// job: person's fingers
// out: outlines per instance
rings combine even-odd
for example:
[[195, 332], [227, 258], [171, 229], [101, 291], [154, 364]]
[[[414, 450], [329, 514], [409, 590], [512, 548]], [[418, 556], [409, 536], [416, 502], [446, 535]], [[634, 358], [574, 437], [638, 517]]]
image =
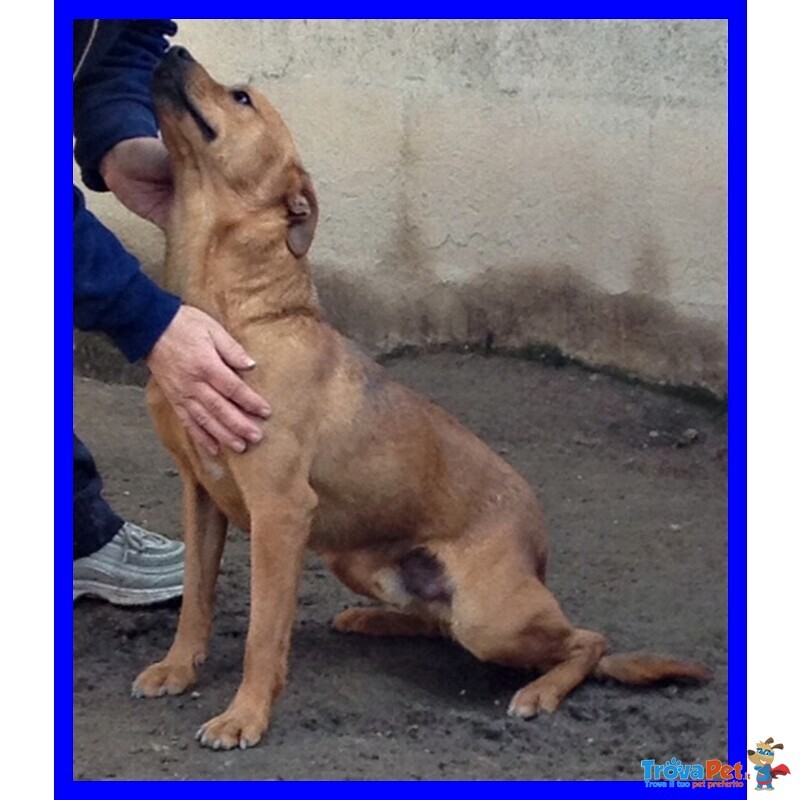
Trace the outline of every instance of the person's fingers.
[[141, 217], [155, 223], [163, 228], [166, 224], [173, 194], [173, 174], [169, 155], [163, 143], [158, 139], [150, 137], [137, 137], [119, 142], [104, 157], [100, 165], [100, 171], [109, 189], [123, 205]]
[[246, 441], [232, 432], [222, 425], [202, 403], [192, 398], [186, 401], [185, 406], [194, 423], [202, 429], [216, 441], [223, 446], [240, 453], [244, 452], [247, 447]]
[[237, 374], [220, 364], [219, 368], [208, 368], [206, 375], [208, 381], [217, 392], [243, 410], [252, 415], [263, 418], [268, 418], [272, 412], [268, 403], [242, 380]]
[[167, 398], [175, 409], [183, 408], [182, 422], [192, 435], [193, 440], [211, 452], [210, 441], [238, 452], [243, 452], [249, 443], [255, 444], [263, 438], [260, 422], [271, 414], [269, 404], [234, 371], [238, 364], [240, 369], [248, 368], [255, 363], [245, 351], [213, 318], [192, 306], [182, 306], [148, 357], [147, 362], [154, 377], [160, 383]]
[[224, 361], [232, 368], [238, 370], [243, 370], [250, 369], [255, 366], [255, 362], [238, 342], [221, 326], [217, 324], [209, 325], [208, 331], [217, 350]]
[[174, 193], [171, 185], [158, 186], [154, 185], [141, 193], [137, 200], [129, 197], [130, 203], [138, 203], [135, 213], [147, 220], [152, 222], [165, 231], [168, 221], [173, 199]]
[[196, 445], [205, 450], [215, 457], [219, 454], [219, 444], [204, 430], [195, 423], [186, 409], [181, 406], [173, 406], [179, 419]]
[[147, 218], [159, 227], [161, 230], [166, 232], [167, 227], [174, 194], [171, 188], [164, 191], [161, 196], [153, 205], [149, 210]]
[[251, 443], [258, 443], [263, 437], [261, 429], [256, 422], [247, 415], [236, 405], [210, 385], [202, 385], [197, 388], [195, 398], [217, 422], [235, 436]]
[[201, 428], [190, 421], [186, 426], [187, 433], [197, 446], [214, 456], [218, 456], [220, 451], [220, 447], [218, 443]]

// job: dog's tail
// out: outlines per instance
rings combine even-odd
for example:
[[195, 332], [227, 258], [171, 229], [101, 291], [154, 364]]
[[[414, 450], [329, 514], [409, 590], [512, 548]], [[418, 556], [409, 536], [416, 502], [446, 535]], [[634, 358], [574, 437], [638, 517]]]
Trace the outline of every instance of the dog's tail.
[[631, 652], [604, 656], [595, 668], [593, 674], [597, 678], [610, 678], [625, 684], [634, 685], [647, 685], [667, 681], [704, 682], [709, 681], [713, 676], [712, 670], [699, 662], [682, 661], [668, 656], [637, 652]]

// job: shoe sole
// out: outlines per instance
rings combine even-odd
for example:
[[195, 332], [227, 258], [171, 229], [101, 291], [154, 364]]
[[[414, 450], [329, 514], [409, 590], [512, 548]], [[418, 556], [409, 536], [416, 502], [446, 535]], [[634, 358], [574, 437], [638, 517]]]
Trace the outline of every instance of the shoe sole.
[[181, 596], [183, 592], [182, 585], [152, 589], [142, 589], [114, 587], [100, 582], [85, 580], [73, 581], [73, 602], [82, 596], [97, 597], [115, 605], [127, 606], [148, 605], [166, 601]]

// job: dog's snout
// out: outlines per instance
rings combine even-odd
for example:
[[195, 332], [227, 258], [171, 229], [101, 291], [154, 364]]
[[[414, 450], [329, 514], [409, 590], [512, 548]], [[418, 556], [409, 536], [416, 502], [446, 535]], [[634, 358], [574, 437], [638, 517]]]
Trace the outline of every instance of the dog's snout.
[[192, 61], [194, 60], [189, 51], [185, 48], [181, 46], [176, 46], [171, 49], [175, 57], [188, 61]]
[[196, 62], [190, 52], [185, 47], [179, 46], [172, 46], [167, 51], [160, 65], [162, 69], [182, 70], [187, 68]]

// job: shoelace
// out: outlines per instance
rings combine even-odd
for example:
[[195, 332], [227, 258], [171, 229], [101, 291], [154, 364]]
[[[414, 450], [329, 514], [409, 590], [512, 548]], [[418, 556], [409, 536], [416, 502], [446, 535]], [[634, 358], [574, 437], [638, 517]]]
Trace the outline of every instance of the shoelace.
[[141, 552], [151, 546], [161, 547], [163, 543], [163, 537], [140, 528], [124, 524], [121, 534], [123, 545], [123, 563], [127, 562], [129, 552]]

